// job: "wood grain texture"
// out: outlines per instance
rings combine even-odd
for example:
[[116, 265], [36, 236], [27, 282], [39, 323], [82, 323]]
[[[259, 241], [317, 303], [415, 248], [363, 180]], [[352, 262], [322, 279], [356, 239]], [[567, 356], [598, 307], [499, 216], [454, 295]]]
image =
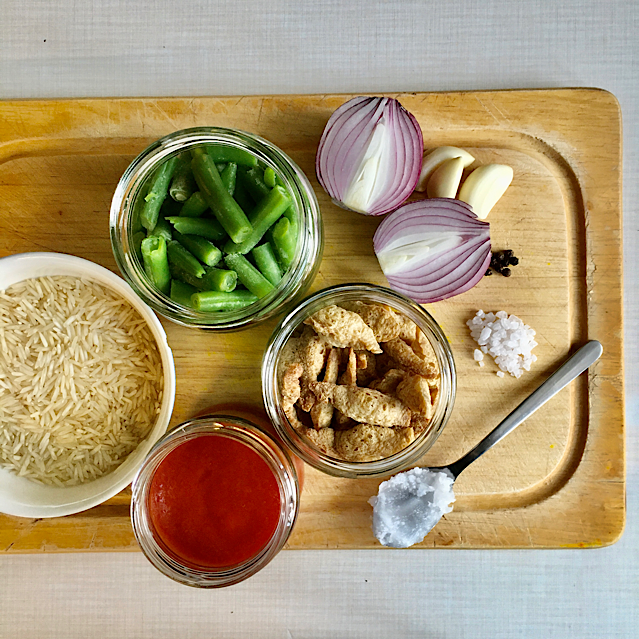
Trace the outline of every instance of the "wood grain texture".
[[[451, 462], [468, 450], [536, 387], [575, 348], [590, 338], [602, 341], [605, 354], [590, 371], [548, 403], [514, 433], [470, 467], [456, 483], [456, 507], [417, 548], [540, 548], [602, 546], [615, 542], [623, 530], [625, 514], [621, 268], [621, 117], [615, 97], [603, 91], [586, 89], [394, 95], [419, 119], [427, 148], [450, 144], [467, 148], [480, 163], [499, 162], [514, 167], [514, 183], [489, 216], [494, 249], [512, 248], [521, 260], [510, 279], [494, 275], [463, 295], [427, 307], [450, 339], [458, 371], [458, 393], [454, 415], [424, 463], [435, 465]], [[232, 126], [262, 135], [286, 151], [308, 175], [319, 198], [327, 238], [324, 258], [312, 290], [339, 283], [362, 281], [386, 284], [372, 250], [372, 236], [380, 220], [347, 213], [333, 206], [314, 176], [314, 152], [328, 117], [349, 95], [171, 99], [24, 101], [0, 103], [0, 256], [29, 251], [49, 250], [75, 254], [117, 271], [108, 239], [108, 210], [115, 185], [129, 162], [153, 140], [174, 130], [199, 125]], [[261, 404], [259, 369], [262, 351], [277, 321], [239, 333], [213, 335], [163, 322], [176, 360], [177, 388], [173, 427], [209, 405], [232, 399]], [[371, 532], [369, 499], [380, 481], [335, 479], [308, 468], [301, 511], [288, 548], [380, 548]], [[71, 517], [41, 521], [0, 516], [0, 549], [15, 552], [137, 549], [128, 518], [129, 490], [103, 505]], [[520, 379], [496, 377], [494, 363], [479, 369], [471, 357], [475, 345], [465, 324], [477, 310], [514, 312], [537, 331], [537, 364]]]

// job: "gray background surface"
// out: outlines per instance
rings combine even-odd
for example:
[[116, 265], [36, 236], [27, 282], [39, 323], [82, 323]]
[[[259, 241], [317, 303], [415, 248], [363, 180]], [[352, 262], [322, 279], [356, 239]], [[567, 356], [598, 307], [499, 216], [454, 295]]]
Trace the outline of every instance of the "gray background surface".
[[152, 637], [156, 639], [186, 637], [367, 637], [491, 638], [534, 637], [582, 638], [635, 637], [639, 635], [639, 395], [637, 322], [639, 318], [637, 269], [639, 173], [639, 3], [632, 1], [583, 1], [497, 0], [441, 2], [355, 0], [230, 2], [146, 0], [0, 0], [0, 99], [106, 96], [218, 95], [285, 93], [426, 91], [593, 86], [611, 90], [620, 101], [624, 120], [624, 231], [628, 496], [627, 528], [622, 540], [610, 548], [585, 551], [305, 551], [282, 553], [269, 567], [246, 583], [222, 591], [200, 592], [175, 584], [159, 575], [139, 553], [0, 556], [0, 637]]

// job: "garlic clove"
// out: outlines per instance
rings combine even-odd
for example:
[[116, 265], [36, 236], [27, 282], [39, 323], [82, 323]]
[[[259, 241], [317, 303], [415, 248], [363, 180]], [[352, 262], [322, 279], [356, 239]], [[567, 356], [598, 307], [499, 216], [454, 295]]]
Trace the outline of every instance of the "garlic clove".
[[466, 178], [460, 189], [458, 199], [470, 205], [478, 218], [485, 219], [498, 200], [502, 197], [513, 179], [513, 169], [507, 165], [489, 164], [477, 168]]
[[463, 149], [451, 146], [441, 146], [424, 155], [419, 179], [415, 190], [422, 192], [427, 190], [427, 184], [430, 177], [435, 170], [444, 162], [450, 159], [461, 157], [464, 163], [463, 166], [465, 168], [474, 162], [474, 157]]
[[449, 159], [440, 164], [430, 177], [427, 184], [427, 196], [430, 198], [455, 198], [458, 189], [460, 184], [464, 166], [464, 160], [460, 157]]

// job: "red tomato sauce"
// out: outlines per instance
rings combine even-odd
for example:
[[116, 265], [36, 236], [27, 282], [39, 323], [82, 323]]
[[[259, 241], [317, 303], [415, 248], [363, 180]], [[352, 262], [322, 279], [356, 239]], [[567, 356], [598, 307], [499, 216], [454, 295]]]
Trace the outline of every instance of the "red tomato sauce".
[[245, 444], [221, 435], [202, 435], [177, 446], [160, 464], [151, 481], [149, 495], [149, 517], [157, 535], [167, 550], [181, 561], [200, 567], [217, 569], [235, 566], [257, 555], [269, 542], [276, 530], [280, 516], [281, 504], [280, 490], [273, 472], [262, 458]]

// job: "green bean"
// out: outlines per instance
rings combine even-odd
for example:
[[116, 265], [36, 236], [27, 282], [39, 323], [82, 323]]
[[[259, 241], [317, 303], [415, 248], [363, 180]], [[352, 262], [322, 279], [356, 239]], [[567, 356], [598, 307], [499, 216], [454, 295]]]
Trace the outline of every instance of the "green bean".
[[186, 271], [173, 263], [169, 262], [170, 273], [173, 280], [177, 280], [190, 285], [199, 290], [207, 290], [208, 287], [204, 280], [205, 275], [201, 277], [197, 277]]
[[167, 195], [170, 181], [178, 160], [177, 155], [163, 163], [156, 172], [152, 178], [151, 187], [148, 193], [144, 198], [145, 202], [142, 210], [140, 214], [140, 222], [148, 231], [152, 231], [156, 225], [159, 215], [160, 209]]
[[203, 215], [209, 207], [207, 202], [205, 200], [200, 191], [195, 191], [182, 206], [178, 214], [183, 217], [188, 217], [197, 218]]
[[237, 282], [237, 274], [235, 271], [217, 268], [206, 268], [205, 274], [201, 277], [197, 277], [170, 263], [170, 270], [172, 278], [180, 281], [189, 284], [199, 290], [205, 291], [209, 290], [229, 292], [235, 289]]
[[229, 292], [207, 291], [195, 293], [191, 296], [191, 301], [194, 308], [199, 311], [209, 312], [214, 311], [229, 311], [241, 309], [257, 301], [258, 297], [249, 291], [240, 290]]
[[252, 219], [253, 231], [245, 240], [239, 243], [228, 241], [223, 248], [226, 253], [238, 253], [245, 254], [255, 247], [262, 238], [268, 229], [280, 218], [286, 209], [290, 206], [291, 202], [290, 196], [282, 187], [276, 186], [258, 203], [252, 213]]
[[228, 267], [236, 272], [241, 283], [250, 291], [261, 298], [268, 294], [274, 287], [242, 254], [231, 254], [226, 256], [225, 261]]
[[283, 217], [273, 226], [272, 235], [273, 246], [277, 254], [280, 263], [284, 268], [288, 268], [292, 262], [295, 255], [296, 241], [294, 231], [288, 218]]
[[284, 213], [283, 216], [289, 220], [290, 224], [290, 231], [292, 235], [293, 240], [296, 244], [297, 240], [299, 231], [299, 220], [297, 212], [294, 206], [290, 206]]
[[271, 188], [276, 186], [276, 175], [274, 171], [271, 167], [267, 167], [264, 171], [264, 182], [267, 187]]
[[236, 287], [238, 277], [236, 271], [216, 268], [207, 269], [207, 271], [202, 278], [205, 288], [201, 290], [206, 290], [228, 292], [233, 291]]
[[190, 165], [190, 155], [188, 152], [180, 155], [179, 160], [170, 184], [169, 193], [173, 200], [179, 202], [185, 202], [192, 194], [196, 189], [195, 182]]
[[198, 278], [201, 278], [205, 271], [204, 267], [202, 265], [193, 254], [192, 254], [177, 241], [172, 239], [167, 246], [167, 251], [169, 263]]
[[196, 235], [206, 238], [214, 242], [219, 242], [228, 238], [224, 230], [217, 220], [208, 218], [195, 218], [176, 216], [166, 218], [173, 226], [175, 230], [183, 234]]
[[242, 184], [245, 189], [256, 202], [258, 202], [269, 193], [270, 189], [263, 181], [263, 174], [259, 168], [253, 168], [248, 170], [242, 170], [238, 171], [238, 179]]
[[260, 271], [269, 282], [275, 286], [278, 284], [282, 277], [282, 272], [277, 262], [272, 246], [268, 242], [253, 249], [251, 253], [257, 266]]
[[205, 199], [215, 216], [234, 242], [240, 242], [247, 238], [252, 232], [252, 227], [247, 217], [240, 207], [226, 189], [221, 179], [213, 160], [200, 147], [192, 150], [192, 166], [195, 178]]
[[250, 152], [240, 148], [232, 146], [220, 144], [206, 146], [206, 151], [215, 163], [225, 163], [232, 162], [239, 165], [250, 167], [254, 167], [258, 165], [257, 157]]
[[237, 163], [229, 162], [224, 169], [219, 173], [223, 183], [231, 196], [233, 196], [235, 190], [237, 170]]
[[183, 306], [192, 307], [191, 298], [193, 294], [198, 292], [194, 286], [176, 279], [171, 280], [170, 295], [172, 300]]
[[170, 286], [171, 278], [167, 258], [167, 245], [164, 237], [147, 237], [141, 243], [141, 249], [144, 267], [147, 275], [153, 284], [163, 293], [168, 294], [170, 290]]
[[157, 237], [162, 236], [168, 243], [173, 237], [172, 228], [168, 221], [164, 217], [160, 216], [156, 224], [154, 229], [148, 233], [148, 237], [156, 236]]
[[222, 253], [214, 244], [207, 239], [197, 235], [182, 234], [176, 231], [175, 234], [175, 239], [185, 248], [203, 263], [211, 267], [215, 266], [222, 258]]

